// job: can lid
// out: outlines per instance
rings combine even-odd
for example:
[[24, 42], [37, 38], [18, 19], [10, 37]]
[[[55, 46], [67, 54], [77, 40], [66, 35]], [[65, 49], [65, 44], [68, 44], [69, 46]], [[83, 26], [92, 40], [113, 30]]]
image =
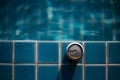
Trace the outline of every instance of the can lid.
[[84, 52], [83, 46], [79, 43], [77, 42], [72, 42], [74, 43], [70, 43], [67, 47], [67, 54], [68, 58], [72, 59], [73, 60], [77, 60], [82, 57], [82, 56]]

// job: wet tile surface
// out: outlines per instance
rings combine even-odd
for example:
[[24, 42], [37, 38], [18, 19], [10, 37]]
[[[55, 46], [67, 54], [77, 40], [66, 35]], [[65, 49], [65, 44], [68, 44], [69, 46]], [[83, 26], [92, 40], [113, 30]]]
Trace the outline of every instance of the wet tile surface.
[[119, 63], [120, 63], [120, 43], [109, 43], [108, 46], [108, 52], [109, 56], [108, 54], [109, 58], [109, 63], [114, 63], [112, 64]]
[[35, 80], [35, 66], [33, 65], [15, 65], [15, 80]]
[[41, 63], [58, 63], [58, 43], [39, 43], [38, 46], [38, 62]]
[[86, 66], [85, 69], [85, 80], [106, 80], [105, 77], [105, 66]]
[[120, 66], [109, 66], [108, 69], [108, 80], [120, 80]]
[[59, 80], [59, 75], [58, 66], [53, 66], [49, 65], [51, 66], [38, 66], [38, 80]]
[[0, 42], [0, 62], [5, 63], [12, 62], [12, 42]]
[[[0, 42], [0, 80], [12, 80], [12, 78], [15, 78], [15, 80], [34, 80], [38, 78], [38, 80], [82, 80], [84, 74], [85, 80], [105, 80], [106, 76], [106, 68], [107, 70], [106, 63], [106, 52], [108, 52], [108, 76], [108, 80], [120, 80], [119, 73], [120, 75], [119, 56], [119, 51], [120, 43], [118, 42], [112, 42], [110, 41], [106, 43], [107, 42], [101, 41], [103, 42], [89, 42], [91, 41], [84, 42], [83, 40], [83, 42], [85, 46], [84, 48], [85, 52], [83, 56], [80, 60], [76, 61], [70, 60], [66, 55], [66, 49], [67, 45], [71, 42], [66, 41], [62, 42], [49, 42], [45, 41], [38, 42], [34, 41], [24, 42], [14, 42], [14, 46], [12, 42], [13, 41], [9, 42]], [[108, 48], [108, 51], [106, 51], [104, 50]], [[36, 57], [36, 52], [39, 55], [37, 56]], [[14, 77], [12, 77], [12, 74], [14, 73]], [[37, 48], [38, 49], [35, 49], [35, 45]], [[37, 64], [35, 61], [35, 60], [38, 62]], [[36, 45], [37, 42], [38, 47]], [[107, 48], [105, 45], [107, 44]], [[82, 42], [78, 42], [81, 43], [82, 45]], [[85, 64], [82, 63], [85, 62]], [[14, 72], [11, 72], [13, 71], [14, 69]], [[59, 53], [60, 51], [60, 55]], [[13, 59], [13, 63], [12, 61]], [[37, 75], [38, 73], [38, 77]]]
[[105, 62], [105, 54], [106, 56], [105, 51], [105, 43], [85, 43], [85, 60], [86, 64], [91, 64], [89, 63], [94, 64], [104, 64]]
[[0, 65], [0, 80], [12, 80], [12, 66], [10, 65]]
[[15, 62], [18, 63], [34, 63], [35, 59], [35, 43], [29, 42], [16, 42], [15, 45]]

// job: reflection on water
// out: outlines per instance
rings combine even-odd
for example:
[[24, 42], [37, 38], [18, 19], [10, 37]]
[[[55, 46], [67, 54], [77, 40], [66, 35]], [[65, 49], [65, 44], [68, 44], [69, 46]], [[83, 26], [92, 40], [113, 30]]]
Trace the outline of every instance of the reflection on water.
[[0, 3], [0, 40], [104, 40], [102, 41], [110, 40], [119, 41], [120, 39], [120, 10], [119, 12], [120, 6], [120, 1], [118, 0], [1, 0]]

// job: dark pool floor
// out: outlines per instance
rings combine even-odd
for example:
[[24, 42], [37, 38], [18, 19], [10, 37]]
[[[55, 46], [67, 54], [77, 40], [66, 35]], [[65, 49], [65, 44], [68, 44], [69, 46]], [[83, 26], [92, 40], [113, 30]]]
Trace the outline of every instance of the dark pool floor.
[[0, 0], [0, 40], [83, 40], [87, 41], [91, 40], [100, 41], [120, 41], [120, 5], [120, 0]]

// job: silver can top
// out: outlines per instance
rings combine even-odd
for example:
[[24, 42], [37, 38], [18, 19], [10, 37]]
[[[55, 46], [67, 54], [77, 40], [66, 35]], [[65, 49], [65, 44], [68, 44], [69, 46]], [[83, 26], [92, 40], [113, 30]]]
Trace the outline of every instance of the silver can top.
[[80, 43], [76, 42], [72, 42], [74, 43], [70, 43], [67, 47], [67, 54], [68, 58], [73, 59], [71, 60], [76, 60], [80, 59], [83, 55], [84, 51], [83, 47]]

